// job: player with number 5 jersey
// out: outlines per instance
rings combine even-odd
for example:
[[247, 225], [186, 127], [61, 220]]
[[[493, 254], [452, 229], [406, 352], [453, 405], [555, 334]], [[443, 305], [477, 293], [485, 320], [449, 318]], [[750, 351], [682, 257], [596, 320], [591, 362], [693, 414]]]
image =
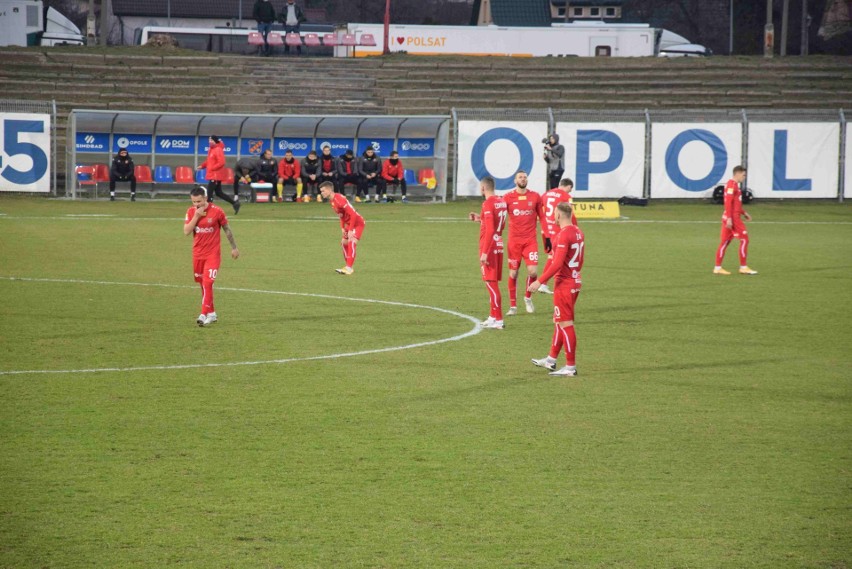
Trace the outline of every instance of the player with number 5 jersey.
[[232, 248], [231, 255], [233, 259], [239, 258], [239, 251], [224, 211], [213, 203], [207, 201], [207, 188], [197, 185], [190, 193], [192, 205], [185, 214], [184, 235], [193, 235], [193, 267], [195, 281], [200, 284], [202, 291], [202, 303], [201, 312], [195, 323], [203, 327], [219, 320], [215, 311], [213, 297], [213, 285], [218, 275], [221, 259], [220, 231], [224, 232]]
[[[570, 193], [573, 188], [573, 181], [569, 178], [564, 178], [560, 182], [558, 187], [550, 189], [542, 195], [542, 207], [544, 214], [544, 222], [542, 225], [542, 236], [545, 253], [547, 254], [547, 260], [544, 269], [544, 273], [551, 267], [553, 257], [552, 243], [560, 231], [555, 217], [556, 213], [556, 206], [560, 203], [566, 202], [572, 204], [572, 198]], [[552, 293], [547, 287], [545, 280], [541, 280], [542, 284], [538, 292]], [[577, 226], [576, 215], [572, 214], [572, 225]]]
[[[565, 201], [556, 206], [556, 220], [561, 230], [553, 243], [554, 258], [550, 268], [543, 272], [540, 279], [545, 280], [555, 276], [554, 299], [554, 331], [550, 352], [546, 358], [532, 360], [532, 364], [551, 370], [551, 375], [568, 376], [577, 376], [576, 355], [577, 342], [574, 321], [575, 306], [582, 285], [581, 272], [584, 260], [585, 239], [582, 231], [572, 223], [573, 206]], [[564, 347], [566, 357], [566, 365], [556, 371], [557, 356]], [[541, 281], [536, 279], [529, 288], [532, 293], [538, 290]]]
[[502, 278], [503, 254], [503, 246], [502, 233], [505, 226], [507, 217], [506, 204], [503, 199], [495, 194], [495, 180], [489, 176], [485, 176], [480, 182], [480, 191], [485, 199], [479, 214], [471, 212], [469, 216], [471, 220], [480, 223], [479, 244], [478, 250], [482, 279], [485, 283], [489, 294], [490, 308], [490, 316], [480, 324], [485, 328], [503, 329], [502, 299], [499, 287], [499, 282]]

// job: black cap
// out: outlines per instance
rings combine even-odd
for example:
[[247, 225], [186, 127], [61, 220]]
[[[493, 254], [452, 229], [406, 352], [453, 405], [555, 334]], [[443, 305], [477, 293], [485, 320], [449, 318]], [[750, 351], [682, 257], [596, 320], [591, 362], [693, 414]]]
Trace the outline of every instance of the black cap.
[[348, 156], [350, 156], [354, 155], [353, 149], [347, 148], [344, 154]]
[[214, 143], [218, 143], [222, 140], [221, 139], [219, 136], [211, 135], [208, 137], [214, 141]]

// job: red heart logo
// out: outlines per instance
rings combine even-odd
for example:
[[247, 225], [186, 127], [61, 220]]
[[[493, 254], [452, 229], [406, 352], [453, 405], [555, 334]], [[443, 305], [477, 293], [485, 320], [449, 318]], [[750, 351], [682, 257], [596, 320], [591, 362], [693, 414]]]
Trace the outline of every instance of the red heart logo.
[[404, 43], [404, 37], [397, 37], [396, 39], [398, 43], [400, 45]]

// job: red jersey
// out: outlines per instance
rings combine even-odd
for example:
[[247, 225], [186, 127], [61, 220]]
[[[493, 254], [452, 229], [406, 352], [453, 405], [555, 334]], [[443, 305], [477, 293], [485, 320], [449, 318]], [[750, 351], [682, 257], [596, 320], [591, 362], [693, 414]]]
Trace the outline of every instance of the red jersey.
[[513, 189], [504, 195], [503, 199], [506, 203], [509, 221], [510, 233], [510, 242], [536, 241], [537, 237], [537, 219], [541, 219], [542, 227], [545, 223], [542, 206], [541, 197], [537, 192], [529, 190], [522, 194]]
[[339, 216], [341, 225], [344, 231], [349, 231], [358, 225], [363, 225], [365, 222], [363, 218], [352, 206], [348, 200], [343, 194], [335, 193], [330, 203], [335, 213]]
[[502, 232], [506, 225], [507, 209], [507, 205], [502, 197], [494, 195], [487, 198], [482, 205], [480, 216], [480, 226], [479, 249], [480, 255], [491, 253], [492, 247], [495, 242], [501, 242], [500, 247], [502, 251]]
[[[214, 204], [208, 204], [205, 216], [200, 218], [194, 230], [193, 245], [193, 257], [197, 259], [213, 257], [218, 258], [221, 256], [220, 240], [220, 231], [222, 227], [228, 225], [228, 220], [223, 210]], [[189, 223], [194, 217], [196, 210], [195, 206], [191, 206], [186, 213], [185, 223]]]
[[[542, 207], [544, 214], [544, 222], [542, 228], [545, 237], [552, 238], [556, 236], [560, 231], [558, 225], [555, 220], [556, 206], [560, 203], [566, 202], [573, 203], [571, 195], [563, 189], [557, 187], [547, 191], [542, 196]], [[577, 225], [576, 220], [576, 216], [572, 214], [572, 225]]]
[[564, 227], [557, 235], [553, 243], [553, 252], [554, 256], [551, 266], [537, 279], [541, 282], [545, 282], [556, 275], [556, 287], [564, 280], [571, 279], [579, 281], [584, 259], [584, 235], [578, 227], [572, 225]]
[[404, 168], [401, 160], [397, 160], [396, 165], [392, 164], [390, 159], [383, 161], [381, 176], [387, 181], [392, 181], [396, 179], [400, 180], [404, 179]]
[[294, 158], [291, 163], [284, 159], [280, 160], [278, 164], [278, 174], [279, 178], [288, 179], [294, 179], [299, 177], [301, 168], [299, 162]]
[[724, 201], [724, 207], [723, 220], [732, 219], [734, 223], [738, 223], [743, 213], [742, 204], [742, 194], [739, 183], [733, 179], [729, 179], [725, 186]]

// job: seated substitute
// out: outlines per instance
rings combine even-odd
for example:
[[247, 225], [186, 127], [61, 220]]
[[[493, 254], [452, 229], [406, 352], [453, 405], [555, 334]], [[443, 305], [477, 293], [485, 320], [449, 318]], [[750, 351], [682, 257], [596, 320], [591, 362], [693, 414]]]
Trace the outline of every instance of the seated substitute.
[[284, 158], [278, 164], [278, 184], [277, 189], [278, 201], [284, 201], [283, 194], [283, 186], [293, 186], [294, 190], [293, 195], [289, 201], [296, 201], [301, 188], [300, 169], [300, 163], [294, 157], [291, 149], [286, 150]]
[[307, 156], [301, 160], [301, 179], [303, 187], [303, 201], [309, 202], [313, 199], [318, 197], [318, 186], [320, 182], [320, 162], [315, 150], [310, 150]]
[[384, 180], [381, 175], [382, 169], [382, 160], [375, 154], [375, 150], [371, 147], [368, 147], [360, 158], [358, 165], [358, 170], [360, 177], [361, 192], [365, 197], [366, 202], [370, 202], [369, 188], [374, 186], [374, 200], [378, 203], [380, 195], [385, 195], [385, 185]]
[[[337, 189], [337, 160], [331, 153], [331, 148], [328, 146], [324, 146], [321, 151], [322, 153], [319, 159], [319, 179], [320, 183], [327, 181], [332, 182]], [[319, 201], [323, 200], [321, 191], [317, 196]]]
[[354, 202], [361, 202], [360, 178], [358, 170], [358, 162], [354, 157], [353, 149], [347, 149], [343, 155], [337, 160], [337, 193], [345, 194], [345, 187], [348, 183], [354, 185], [356, 188]]
[[[235, 198], [239, 196], [239, 187], [240, 183], [247, 185], [251, 188], [251, 183], [258, 181], [257, 174], [257, 166], [258, 158], [253, 156], [248, 156], [240, 158], [236, 163], [234, 170], [233, 189]], [[253, 187], [251, 190], [251, 201], [253, 202], [257, 199]]]
[[116, 182], [130, 182], [131, 201], [136, 201], [136, 187], [135, 166], [133, 161], [125, 147], [120, 147], [117, 155], [113, 160], [110, 170], [109, 191], [110, 189], [110, 201], [115, 201], [115, 188]]
[[[404, 177], [404, 167], [399, 157], [398, 152], [394, 150], [391, 152], [388, 160], [384, 161], [382, 168], [382, 177], [386, 187], [386, 191], [389, 191], [388, 186], [398, 186], [400, 190], [402, 202], [407, 202], [407, 184]], [[385, 191], [382, 196], [382, 202], [387, 202], [387, 196]]]

